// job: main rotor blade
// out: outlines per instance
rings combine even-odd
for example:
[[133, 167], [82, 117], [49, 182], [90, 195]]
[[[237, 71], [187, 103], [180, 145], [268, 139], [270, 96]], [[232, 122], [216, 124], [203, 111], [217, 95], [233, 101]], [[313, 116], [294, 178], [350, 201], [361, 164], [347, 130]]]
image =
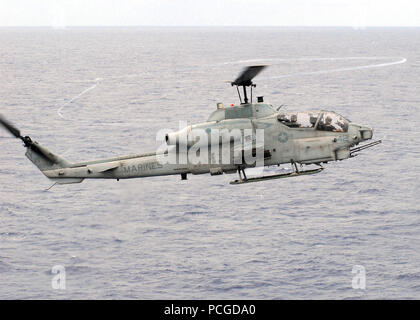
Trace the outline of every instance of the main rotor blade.
[[8, 121], [0, 114], [0, 124], [4, 126], [9, 132], [17, 138], [21, 138], [22, 140], [22, 137], [19, 129], [18, 129]]
[[236, 80], [231, 83], [232, 85], [243, 86], [248, 86], [252, 84], [252, 79], [256, 76], [264, 69], [268, 66], [264, 65], [261, 65], [259, 66], [250, 66], [244, 69], [243, 71]]

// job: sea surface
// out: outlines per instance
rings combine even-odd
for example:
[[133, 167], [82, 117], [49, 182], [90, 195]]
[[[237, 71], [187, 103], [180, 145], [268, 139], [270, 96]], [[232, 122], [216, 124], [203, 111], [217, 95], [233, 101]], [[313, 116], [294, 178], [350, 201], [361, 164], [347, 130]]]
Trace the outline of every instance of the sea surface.
[[[374, 139], [382, 139], [383, 143], [351, 159], [326, 165], [326, 170], [316, 175], [239, 185], [228, 184], [237, 175], [189, 175], [188, 181], [181, 181], [179, 176], [126, 180], [87, 180], [80, 184], [57, 186], [46, 192], [51, 183], [26, 157], [20, 141], [0, 129], [0, 299], [420, 299], [420, 143], [420, 28], [206, 28], [0, 28], [0, 112], [28, 135], [72, 162], [150, 151], [157, 149], [156, 134], [161, 129], [176, 130], [181, 120], [190, 124], [205, 121], [219, 101], [227, 105], [238, 102], [236, 90], [225, 82], [235, 78], [245, 65], [268, 64], [269, 68], [256, 78], [256, 95], [264, 96], [266, 101], [287, 110], [332, 110], [357, 123], [374, 127]], [[65, 271], [65, 289], [55, 289], [53, 266], [63, 266]], [[353, 267], [365, 270], [365, 289], [354, 287]], [[283, 165], [266, 171], [276, 172], [289, 166]]]

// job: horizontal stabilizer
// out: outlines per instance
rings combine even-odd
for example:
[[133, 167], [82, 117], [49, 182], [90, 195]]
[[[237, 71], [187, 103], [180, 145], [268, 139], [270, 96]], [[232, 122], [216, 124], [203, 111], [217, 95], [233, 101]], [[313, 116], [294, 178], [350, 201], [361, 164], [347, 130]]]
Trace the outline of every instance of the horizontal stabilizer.
[[87, 166], [88, 170], [89, 170], [93, 173], [101, 173], [114, 170], [115, 169], [119, 167], [121, 165], [117, 162], [113, 162], [109, 163], [109, 162], [107, 163], [102, 163], [94, 165]]

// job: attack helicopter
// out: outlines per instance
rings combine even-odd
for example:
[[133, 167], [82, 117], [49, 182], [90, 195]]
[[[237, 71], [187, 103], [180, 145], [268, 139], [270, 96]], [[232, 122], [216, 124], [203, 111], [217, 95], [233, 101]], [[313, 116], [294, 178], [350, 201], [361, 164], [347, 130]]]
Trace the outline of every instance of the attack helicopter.
[[[217, 103], [217, 108], [208, 118], [206, 122], [188, 126], [176, 132], [170, 132], [165, 135], [163, 146], [154, 152], [135, 154], [107, 159], [73, 163], [52, 152], [28, 136], [22, 136], [20, 130], [0, 115], [0, 123], [15, 137], [21, 139], [26, 150], [25, 156], [47, 177], [55, 184], [66, 184], [79, 183], [86, 179], [124, 179], [171, 175], [180, 175], [182, 180], [187, 180], [187, 174], [207, 174], [214, 175], [238, 173], [239, 178], [229, 183], [239, 184], [320, 173], [325, 168], [321, 165], [332, 161], [339, 161], [354, 157], [361, 151], [381, 143], [381, 139], [355, 148], [359, 143], [372, 139], [373, 133], [372, 128], [353, 123], [336, 112], [323, 110], [286, 112], [265, 102], [262, 96], [257, 97], [257, 103], [253, 103], [253, 90], [256, 86], [252, 81], [266, 66], [247, 66], [231, 85], [236, 87], [241, 104], [224, 107], [222, 103]], [[278, 165], [291, 163], [292, 172], [251, 177], [246, 176], [245, 169]], [[316, 169], [302, 170], [303, 165], [317, 165]]]

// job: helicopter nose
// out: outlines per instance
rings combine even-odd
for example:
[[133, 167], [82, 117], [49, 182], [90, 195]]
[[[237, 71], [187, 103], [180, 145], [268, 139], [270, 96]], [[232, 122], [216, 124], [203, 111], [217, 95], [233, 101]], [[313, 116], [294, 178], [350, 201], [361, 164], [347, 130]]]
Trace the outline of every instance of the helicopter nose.
[[366, 126], [362, 126], [357, 124], [353, 124], [352, 122], [351, 127], [353, 128], [352, 132], [354, 133], [353, 139], [356, 141], [363, 141], [367, 140], [372, 139], [373, 135], [373, 131], [372, 128]]
[[360, 141], [364, 141], [367, 140], [372, 139], [373, 135], [373, 133], [372, 128], [364, 126], [359, 125], [354, 123], [351, 123], [350, 126], [351, 127], [350, 131], [352, 135], [353, 139], [356, 143]]

